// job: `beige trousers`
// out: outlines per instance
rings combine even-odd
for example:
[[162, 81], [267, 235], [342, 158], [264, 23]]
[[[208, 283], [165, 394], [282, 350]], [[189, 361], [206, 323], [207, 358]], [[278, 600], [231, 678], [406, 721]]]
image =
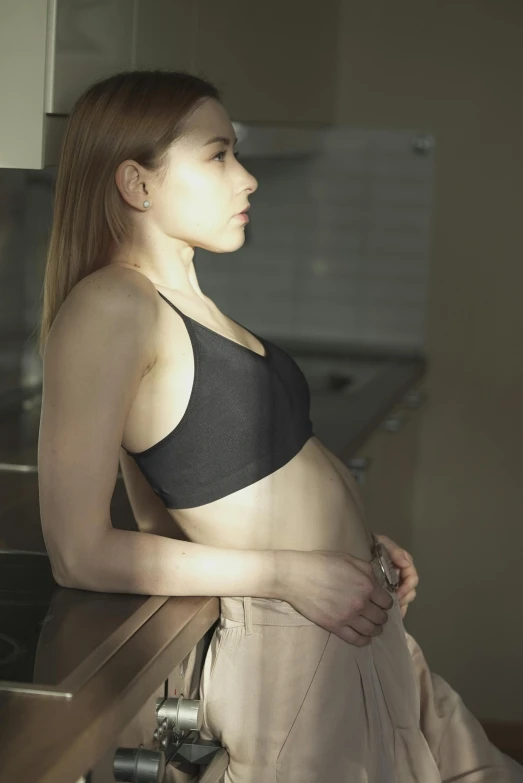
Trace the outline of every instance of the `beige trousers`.
[[223, 778], [224, 783], [438, 783], [523, 783], [523, 768], [503, 755], [489, 742], [480, 725], [445, 681], [430, 672], [419, 646], [405, 632], [396, 596], [383, 632], [364, 648], [356, 648], [301, 616], [288, 602], [259, 598], [230, 597], [221, 599], [221, 616], [206, 656], [200, 683], [204, 720], [200, 734], [203, 739], [217, 740], [228, 750], [230, 761]]
[[460, 697], [443, 678], [431, 671], [421, 649], [413, 637], [406, 633], [407, 643], [413, 664], [420, 703], [420, 726], [438, 766], [443, 783], [458, 781], [465, 783], [521, 783], [523, 779], [523, 767], [499, 751], [488, 739], [480, 723], [467, 708]]

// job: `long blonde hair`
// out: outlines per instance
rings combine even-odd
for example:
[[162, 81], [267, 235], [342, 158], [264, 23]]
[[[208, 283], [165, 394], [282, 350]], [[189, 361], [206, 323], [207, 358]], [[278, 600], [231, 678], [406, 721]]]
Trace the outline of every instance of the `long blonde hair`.
[[128, 237], [129, 225], [126, 206], [117, 188], [114, 175], [119, 164], [126, 159], [134, 160], [149, 170], [158, 171], [162, 169], [169, 146], [183, 134], [183, 121], [206, 98], [220, 99], [220, 93], [214, 85], [199, 77], [183, 72], [153, 71], [131, 71], [114, 75], [93, 85], [78, 99], [70, 115], [62, 146], [56, 182], [53, 218], [44, 275], [38, 349], [42, 358], [49, 332], [57, 313], [70, 291], [80, 280], [108, 263], [111, 251]]

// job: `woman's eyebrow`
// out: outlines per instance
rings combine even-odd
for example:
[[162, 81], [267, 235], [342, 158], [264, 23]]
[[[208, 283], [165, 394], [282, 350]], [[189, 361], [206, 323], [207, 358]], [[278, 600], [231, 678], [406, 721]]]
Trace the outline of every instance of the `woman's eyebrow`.
[[[228, 146], [231, 144], [231, 140], [229, 137], [217, 136], [216, 136], [207, 141], [203, 146], [206, 146], [211, 144], [220, 142]], [[235, 136], [234, 143], [234, 144], [238, 144], [238, 140]]]

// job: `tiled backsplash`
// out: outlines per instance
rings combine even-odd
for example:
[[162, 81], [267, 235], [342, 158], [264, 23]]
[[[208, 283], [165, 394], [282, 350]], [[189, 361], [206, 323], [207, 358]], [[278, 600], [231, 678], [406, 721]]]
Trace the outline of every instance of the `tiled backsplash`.
[[[258, 191], [252, 196], [247, 243], [237, 253], [218, 255], [196, 250], [196, 268], [202, 288], [231, 316], [256, 332], [275, 337], [323, 339], [327, 342], [383, 348], [423, 350], [425, 339], [425, 319], [428, 288], [434, 158], [431, 139], [409, 131], [370, 131], [362, 129], [341, 128], [325, 131], [323, 151], [317, 156], [300, 158], [246, 159], [244, 165], [259, 181]], [[413, 149], [417, 139], [421, 152]]]
[[[314, 157], [247, 158], [244, 163], [259, 181], [258, 191], [253, 195], [246, 244], [236, 253], [214, 254], [198, 249], [194, 258], [202, 289], [229, 315], [257, 333], [274, 338], [315, 339], [344, 344], [410, 351], [424, 348], [434, 155], [413, 152], [414, 131], [375, 131], [341, 128], [325, 131], [323, 151]], [[55, 169], [41, 171], [0, 170], [0, 393], [17, 385], [33, 385], [41, 380], [41, 363], [36, 352], [34, 332], [39, 312], [46, 245], [50, 226]]]

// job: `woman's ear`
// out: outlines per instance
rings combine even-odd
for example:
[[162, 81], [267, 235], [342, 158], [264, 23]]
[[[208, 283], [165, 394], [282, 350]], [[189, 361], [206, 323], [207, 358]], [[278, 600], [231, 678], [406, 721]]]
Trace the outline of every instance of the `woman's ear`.
[[115, 182], [120, 194], [126, 203], [142, 212], [147, 210], [151, 205], [149, 192], [147, 185], [147, 175], [145, 170], [133, 160], [124, 160], [118, 167], [115, 173]]

